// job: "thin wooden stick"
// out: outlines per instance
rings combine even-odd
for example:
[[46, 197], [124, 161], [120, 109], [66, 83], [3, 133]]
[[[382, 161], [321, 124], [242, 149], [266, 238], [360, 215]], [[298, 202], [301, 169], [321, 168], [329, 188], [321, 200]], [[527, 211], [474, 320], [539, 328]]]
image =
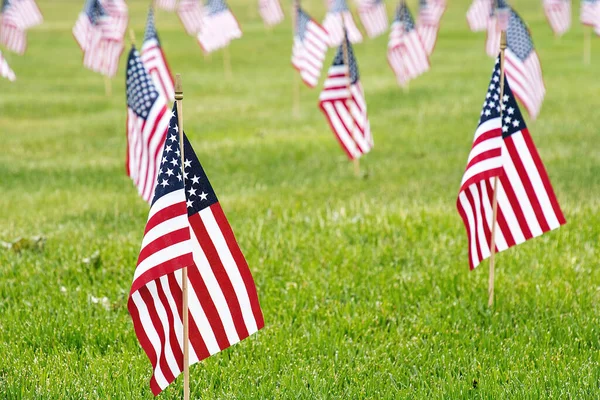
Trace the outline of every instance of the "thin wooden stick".
[[[494, 179], [493, 196], [492, 206], [493, 212], [493, 218], [491, 231], [490, 246], [489, 280], [488, 293], [488, 306], [492, 307], [494, 303], [494, 291], [495, 269], [495, 264], [496, 242], [495, 237], [497, 222], [497, 200], [498, 178], [497, 175]], [[505, 77], [504, 72], [505, 50], [507, 46], [506, 31], [502, 31], [501, 35], [500, 54], [500, 119], [502, 122], [504, 87]]]
[[231, 61], [229, 51], [229, 46], [228, 46], [223, 49], [223, 56], [224, 68], [225, 76], [228, 80], [232, 78], [232, 74]]
[[[344, 63], [348, 69], [347, 71], [348, 85], [347, 84], [348, 93], [350, 93], [351, 87], [350, 89], [351, 84], [350, 79], [351, 81], [350, 72], [349, 59], [347, 41], [347, 33], [345, 25], [343, 18], [342, 19], [342, 24], [344, 32], [344, 36], [342, 44], [343, 54]], [[354, 158], [353, 160], [354, 168], [354, 172], [356, 176], [360, 176], [360, 158]], [[350, 134], [354, 139], [356, 126], [353, 118], [351, 118], [352, 122], [350, 128]]]
[[129, 36], [132, 46], [135, 46], [136, 44], [135, 32], [134, 32], [133, 28], [130, 28], [129, 31]]
[[593, 27], [590, 27], [584, 26], [584, 53], [583, 57], [584, 65], [590, 65], [591, 61], [591, 41], [592, 31]]
[[[294, 118], [298, 119], [300, 115], [300, 83], [299, 70], [298, 73], [295, 73], [293, 92], [293, 96], [292, 113]], [[299, 0], [294, 0], [292, 6], [292, 45], [294, 44], [297, 27], [297, 20], [299, 5]]]
[[[183, 333], [184, 381], [184, 400], [189, 400], [190, 396], [189, 371], [189, 332], [188, 309], [188, 276], [187, 266], [182, 269], [182, 304]], [[184, 164], [184, 140], [183, 117], [183, 97], [182, 80], [180, 74], [176, 74], [175, 83], [175, 98], [177, 107], [178, 119], [178, 125], [181, 159], [181, 165], [184, 185], [185, 185]]]

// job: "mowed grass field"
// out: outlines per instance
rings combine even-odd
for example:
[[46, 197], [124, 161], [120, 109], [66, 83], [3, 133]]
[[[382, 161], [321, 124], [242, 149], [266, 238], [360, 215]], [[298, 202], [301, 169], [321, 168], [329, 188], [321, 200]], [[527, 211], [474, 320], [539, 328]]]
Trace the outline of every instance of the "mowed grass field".
[[[544, 69], [547, 94], [539, 120], [529, 125], [569, 224], [497, 256], [496, 307], [487, 309], [487, 261], [471, 273], [468, 268], [467, 237], [454, 204], [494, 62], [484, 52], [485, 33], [471, 34], [464, 19], [469, 0], [452, 0], [443, 21], [430, 72], [411, 83], [409, 94], [399, 88], [386, 60], [387, 36], [355, 45], [376, 148], [360, 162], [368, 177], [358, 180], [317, 107], [318, 89], [301, 88], [301, 115], [295, 120], [292, 115], [294, 72], [290, 65], [291, 33], [288, 7], [285, 23], [269, 32], [263, 27], [254, 1], [232, 0], [231, 4], [245, 32], [230, 48], [234, 77], [225, 80], [222, 51], [205, 59], [194, 39], [186, 35], [175, 14], [158, 12], [157, 25], [172, 71], [183, 73], [185, 128], [213, 184], [255, 277], [266, 325], [258, 334], [190, 368], [193, 398], [212, 399], [540, 399], [597, 399], [600, 394], [600, 151], [598, 145], [600, 129], [600, 39], [594, 39], [590, 67], [582, 64], [583, 31], [575, 11], [573, 28], [563, 39], [554, 39], [538, 1], [514, 0], [513, 5], [530, 25]], [[0, 241], [42, 235], [47, 239], [44, 249], [0, 250], [0, 399], [150, 399], [151, 366], [135, 336], [126, 304], [148, 211], [125, 173], [125, 106], [123, 57], [111, 98], [105, 96], [103, 78], [82, 68], [80, 51], [70, 33], [83, 1], [39, 0], [46, 22], [30, 32], [26, 56], [6, 55], [19, 80], [14, 84], [0, 79]], [[143, 36], [147, 1], [129, 1], [130, 15], [139, 43]], [[322, 0], [304, 1], [306, 9], [321, 21], [324, 14]], [[159, 397], [163, 399], [181, 399], [181, 377]], [[98, 250], [99, 263], [83, 262]]]

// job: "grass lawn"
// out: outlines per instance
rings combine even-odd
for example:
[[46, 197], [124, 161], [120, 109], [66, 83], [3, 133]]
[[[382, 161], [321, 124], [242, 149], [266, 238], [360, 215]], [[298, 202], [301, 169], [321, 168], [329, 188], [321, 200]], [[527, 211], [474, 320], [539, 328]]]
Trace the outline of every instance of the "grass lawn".
[[[540, 118], [529, 126], [569, 224], [497, 256], [495, 309], [487, 309], [487, 261], [471, 273], [468, 268], [467, 236], [454, 204], [494, 62], [484, 52], [485, 33], [470, 33], [464, 16], [470, 0], [450, 1], [429, 72], [412, 83], [408, 94], [399, 89], [386, 60], [387, 36], [355, 46], [376, 147], [361, 163], [369, 178], [358, 180], [317, 107], [318, 89], [301, 88], [301, 118], [291, 117], [294, 71], [290, 65], [291, 32], [288, 8], [285, 23], [269, 32], [263, 28], [254, 0], [230, 1], [245, 35], [230, 46], [234, 78], [224, 79], [222, 51], [205, 60], [194, 39], [186, 35], [175, 14], [158, 12], [157, 25], [171, 69], [184, 75], [186, 131], [213, 184], [254, 274], [267, 326], [256, 335], [190, 368], [194, 399], [393, 399], [550, 398], [597, 399], [600, 392], [600, 194], [599, 101], [600, 39], [594, 38], [591, 67], [582, 64], [583, 34], [575, 2], [573, 28], [562, 39], [554, 39], [538, 1], [513, 0], [513, 5], [530, 25], [544, 69], [547, 93]], [[125, 173], [125, 131], [124, 58], [110, 98], [105, 96], [103, 78], [84, 69], [71, 30], [84, 1], [39, 0], [46, 22], [30, 32], [26, 56], [6, 55], [19, 80], [13, 84], [0, 79], [0, 241], [43, 234], [48, 239], [43, 250], [0, 250], [0, 399], [152, 399], [148, 385], [152, 367], [136, 339], [126, 304], [148, 210]], [[139, 42], [143, 36], [147, 1], [129, 1], [131, 20]], [[161, 399], [181, 399], [182, 378], [160, 395]], [[320, 20], [325, 13], [322, 0], [309, 0], [304, 6]], [[101, 257], [97, 264], [82, 261], [97, 250]]]

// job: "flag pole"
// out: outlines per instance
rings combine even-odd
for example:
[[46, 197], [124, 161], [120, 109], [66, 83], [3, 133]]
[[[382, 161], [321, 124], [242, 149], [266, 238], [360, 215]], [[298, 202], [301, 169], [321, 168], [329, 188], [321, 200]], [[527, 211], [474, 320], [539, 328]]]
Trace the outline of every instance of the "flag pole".
[[[488, 293], [488, 307], [492, 307], [494, 303], [494, 291], [495, 269], [495, 264], [496, 242], [495, 237], [497, 222], [497, 211], [498, 203], [497, 199], [498, 181], [499, 181], [498, 176], [495, 175], [493, 189], [493, 202], [492, 204], [493, 216], [491, 232], [490, 247], [489, 280]], [[505, 50], [507, 47], [506, 31], [503, 30], [501, 34], [500, 53], [500, 119], [502, 122], [504, 88], [505, 76], [504, 72]]]
[[232, 78], [232, 72], [230, 56], [229, 49], [229, 45], [223, 49], [223, 56], [224, 68], [225, 76], [228, 80]]
[[[348, 69], [347, 73], [348, 81], [347, 88], [349, 94], [351, 87], [350, 89], [351, 84], [350, 79], [350, 71], [348, 50], [347, 41], [347, 33], [344, 20], [342, 15], [342, 25], [344, 33], [344, 36], [342, 44], [343, 56], [344, 63]], [[353, 161], [354, 168], [354, 172], [357, 177], [360, 176], [360, 158], [354, 158]], [[354, 138], [355, 128], [355, 123], [353, 118], [351, 118], [352, 121], [350, 129], [350, 133]]]
[[[294, 118], [298, 119], [300, 114], [300, 104], [299, 100], [300, 90], [300, 82], [298, 74], [295, 73], [293, 93], [293, 97], [292, 112]], [[299, 0], [294, 0], [292, 6], [292, 46], [294, 46], [295, 37], [297, 29], [297, 21], [299, 5]]]
[[133, 28], [130, 28], [129, 31], [129, 38], [131, 42], [132, 46], [134, 46], [136, 45], [136, 41], [135, 34]]
[[583, 59], [584, 61], [584, 65], [589, 65], [591, 61], [591, 35], [593, 28], [594, 27], [590, 27], [584, 26], [584, 55]]
[[[188, 287], [187, 266], [182, 268], [182, 312], [183, 334], [183, 338], [184, 392], [184, 400], [189, 400], [190, 396], [189, 371], [189, 331], [188, 308]], [[185, 160], [184, 155], [184, 141], [183, 118], [183, 107], [182, 103], [183, 99], [183, 94], [181, 74], [176, 74], [175, 81], [175, 95], [178, 117], [178, 126], [182, 167], [183, 181], [185, 185], [185, 179], [183, 161]]]

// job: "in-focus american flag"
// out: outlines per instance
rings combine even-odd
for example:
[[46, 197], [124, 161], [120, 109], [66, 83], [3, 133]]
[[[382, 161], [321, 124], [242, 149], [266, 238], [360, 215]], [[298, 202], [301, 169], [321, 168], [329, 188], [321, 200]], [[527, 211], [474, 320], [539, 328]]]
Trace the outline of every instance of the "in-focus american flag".
[[0, 52], [0, 77], [6, 78], [10, 81], [15, 81], [16, 77], [13, 71], [4, 57], [1, 51]]
[[174, 107], [157, 180], [157, 184], [144, 235], [128, 303], [136, 334], [153, 367], [153, 374], [149, 385], [156, 396], [169, 385], [183, 370], [183, 326], [182, 309], [183, 301], [181, 268], [187, 267], [190, 366], [244, 339], [265, 326], [252, 275], [211, 185], [188, 140], [184, 136], [184, 159], [180, 151], [176, 107]]
[[388, 51], [387, 56], [389, 64], [394, 72], [398, 81], [399, 85], [405, 87], [411, 79], [413, 79], [428, 71], [430, 67], [428, 56], [420, 37], [416, 30], [414, 21], [406, 3], [401, 2], [398, 6], [391, 29], [388, 45]]
[[294, 35], [294, 39], [291, 62], [295, 69], [297, 69], [304, 83], [312, 88], [317, 85], [321, 72], [323, 66], [323, 62], [328, 48], [328, 35], [327, 31], [298, 6], [296, 18], [296, 30]]
[[25, 53], [27, 45], [26, 30], [43, 23], [43, 17], [37, 5], [34, 0], [3, 0], [0, 10], [0, 44], [4, 45], [7, 49], [21, 55]]
[[[457, 200], [457, 207], [466, 227], [469, 245], [469, 263], [472, 270], [482, 261], [490, 256], [493, 212], [494, 180], [498, 178], [496, 195], [497, 199], [497, 222], [495, 234], [496, 251], [502, 251], [561, 226], [566, 223], [544, 166], [525, 123], [508, 82], [505, 81], [503, 96], [500, 100], [500, 68], [497, 60], [488, 90]], [[503, 108], [500, 114], [501, 102]]]
[[488, 21], [488, 25], [486, 43], [486, 53], [491, 57], [496, 57], [499, 51], [501, 36], [501, 32], [507, 30], [511, 11], [511, 9], [508, 5], [505, 0], [494, 0], [494, 5], [491, 9]]
[[472, 32], [486, 31], [488, 25], [488, 21], [491, 13], [491, 9], [493, 0], [473, 0], [473, 1], [467, 12], [467, 21]]
[[358, 14], [362, 24], [369, 38], [374, 38], [383, 34], [387, 31], [389, 25], [386, 7], [384, 0], [357, 0]]
[[174, 83], [172, 74], [161, 46], [155, 24], [153, 8], [150, 8], [148, 14], [144, 39], [141, 50], [141, 58], [144, 66], [151, 76], [155, 87], [161, 96], [172, 101], [174, 100]]
[[284, 19], [284, 14], [282, 10], [281, 5], [279, 0], [259, 0], [259, 12], [266, 26], [273, 26], [281, 23]]
[[367, 107], [362, 86], [359, 80], [359, 71], [350, 41], [346, 37], [347, 61], [345, 61], [344, 50], [344, 42], [339, 46], [320, 96], [320, 108], [325, 115], [332, 130], [349, 159], [354, 160], [369, 152], [373, 147], [373, 139], [371, 134], [370, 125], [367, 114]]
[[435, 47], [440, 26], [441, 19], [445, 11], [446, 5], [444, 0], [420, 0], [419, 5], [419, 18], [417, 26], [417, 31], [420, 37], [424, 47], [428, 55], [431, 55]]
[[127, 103], [127, 146], [126, 167], [127, 173], [133, 181], [140, 195], [145, 201], [150, 202], [154, 193], [157, 173], [160, 163], [160, 155], [165, 139], [170, 117], [167, 107], [166, 98], [160, 95], [153, 83], [150, 75], [144, 66], [137, 50], [133, 47], [130, 51], [127, 64], [126, 81]]
[[551, 28], [556, 36], [560, 36], [567, 32], [571, 25], [571, 0], [544, 0], [544, 11]]
[[186, 31], [190, 35], [195, 36], [199, 32], [201, 27], [204, 14], [203, 6], [200, 0], [179, 0], [177, 8], [177, 13]]
[[205, 13], [200, 30], [197, 35], [198, 42], [205, 53], [210, 53], [221, 48], [228, 46], [231, 41], [242, 37], [242, 32], [237, 20], [227, 5], [224, 0], [207, 0], [205, 8]]
[[583, 25], [594, 27], [596, 28], [596, 32], [600, 33], [600, 0], [581, 0], [580, 20]]
[[347, 32], [348, 37], [351, 43], [358, 43], [362, 42], [363, 38], [361, 33], [358, 29], [346, 2], [346, 0], [330, 0], [329, 9], [323, 22], [323, 26], [329, 35], [329, 46], [334, 47], [338, 46], [342, 43], [345, 36], [344, 27]]
[[177, 0], [154, 0], [154, 5], [156, 8], [171, 12], [175, 11], [177, 8]]

